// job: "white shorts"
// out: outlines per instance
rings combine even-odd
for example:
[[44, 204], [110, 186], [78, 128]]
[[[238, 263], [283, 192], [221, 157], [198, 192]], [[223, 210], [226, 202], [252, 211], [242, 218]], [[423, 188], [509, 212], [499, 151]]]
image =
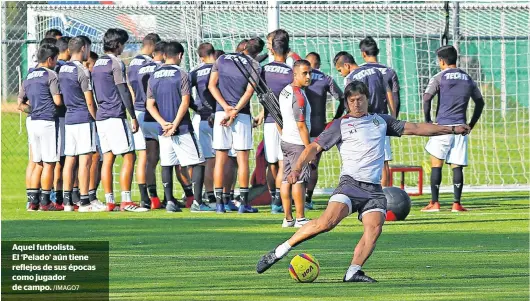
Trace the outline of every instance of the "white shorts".
[[128, 120], [120, 118], [110, 118], [102, 121], [96, 121], [102, 155], [111, 151], [115, 155], [120, 155], [134, 151], [134, 143], [132, 131]]
[[213, 158], [215, 157], [215, 153], [212, 147], [213, 133], [213, 129], [209, 125], [207, 120], [201, 120], [201, 116], [199, 114], [195, 114], [192, 121], [193, 125], [194, 131], [198, 139], [200, 147], [201, 147], [202, 153], [205, 159]]
[[59, 121], [37, 120], [31, 120], [31, 127], [32, 131], [31, 142], [31, 146], [33, 157], [33, 162], [39, 162], [54, 163], [59, 161], [60, 157], [60, 152], [61, 136], [59, 132]]
[[213, 148], [216, 150], [229, 150], [232, 148], [236, 151], [244, 151], [253, 149], [252, 127], [251, 116], [248, 114], [239, 114], [229, 128], [219, 124], [225, 115], [225, 111], [215, 112], [215, 116], [213, 132]]
[[31, 144], [32, 131], [31, 130], [31, 117], [29, 116], [27, 116], [26, 121], [27, 138], [28, 142], [28, 146], [32, 145]]
[[146, 143], [142, 127], [143, 120], [144, 118], [145, 112], [141, 111], [135, 111], [135, 113], [139, 126], [138, 130], [137, 132], [133, 134], [133, 138], [134, 142], [135, 150], [139, 151], [142, 150], [146, 150]]
[[441, 160], [445, 160], [447, 164], [453, 164], [463, 166], [468, 166], [468, 151], [467, 153], [468, 136], [448, 134], [449, 135], [434, 136], [430, 138], [425, 147], [425, 150], [431, 155]]
[[159, 136], [160, 156], [160, 160], [161, 166], [173, 166], [180, 165], [186, 167], [186, 166], [199, 164], [204, 162], [204, 158], [201, 153], [200, 147], [194, 133], [187, 133], [185, 134], [172, 136], [168, 137], [164, 136]]
[[65, 155], [65, 118], [63, 117], [59, 117], [59, 133], [60, 137], [59, 152], [60, 157], [66, 156]]
[[384, 161], [390, 161], [393, 159], [392, 154], [390, 141], [390, 137], [386, 136], [385, 138], [384, 151]]
[[91, 122], [89, 123], [83, 123], [79, 124], [65, 125], [65, 156], [75, 156], [93, 153], [96, 151], [96, 129], [95, 122]]
[[280, 160], [283, 160], [283, 154], [281, 148], [281, 136], [277, 128], [276, 123], [264, 123], [264, 148], [265, 158], [268, 163], [276, 163]]

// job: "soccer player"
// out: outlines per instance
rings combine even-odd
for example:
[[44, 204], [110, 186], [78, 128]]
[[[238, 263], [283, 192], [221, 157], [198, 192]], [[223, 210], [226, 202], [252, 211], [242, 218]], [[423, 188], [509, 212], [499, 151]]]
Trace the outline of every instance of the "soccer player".
[[[270, 114], [264, 109], [264, 124], [263, 133], [265, 158], [268, 164], [267, 177], [267, 182], [272, 199], [271, 206], [271, 213], [283, 213], [282, 199], [280, 195], [280, 190], [283, 173], [279, 173], [279, 169], [283, 169], [283, 155], [281, 149], [281, 134], [278, 126]], [[277, 34], [272, 41], [272, 49], [271, 51], [274, 56], [274, 61], [262, 67], [261, 76], [266, 85], [270, 88], [278, 100], [280, 98], [280, 94], [284, 88], [293, 82], [293, 71], [286, 63], [287, 55], [289, 51], [289, 44], [288, 35]], [[258, 124], [262, 123], [259, 120]]]
[[397, 120], [388, 114], [372, 114], [368, 112], [369, 100], [369, 88], [363, 83], [356, 80], [347, 85], [344, 92], [348, 111], [347, 115], [330, 123], [321, 135], [305, 149], [293, 167], [288, 179], [291, 184], [299, 180], [303, 169], [310, 161], [315, 159], [317, 153], [338, 146], [342, 161], [342, 167], [339, 185], [332, 194], [325, 212], [318, 219], [308, 222], [289, 239], [262, 257], [257, 264], [257, 273], [263, 273], [288, 253], [291, 248], [324, 232], [330, 231], [342, 220], [354, 212], [358, 212], [358, 217], [364, 227], [364, 232], [354, 251], [353, 259], [343, 279], [344, 282], [376, 282], [372, 278], [364, 274], [361, 268], [373, 251], [385, 220], [387, 202], [380, 183], [384, 157], [384, 141], [386, 135], [398, 136], [405, 135], [430, 136], [448, 134], [452, 131], [466, 136], [470, 129], [467, 125], [452, 127], [440, 126], [427, 123], [418, 124]]
[[[165, 48], [165, 63], [157, 68], [149, 80], [147, 91], [147, 109], [152, 116], [160, 124], [159, 131], [160, 158], [162, 169], [162, 179], [166, 196], [172, 195], [173, 181], [172, 172], [178, 161], [182, 167], [193, 167], [193, 182], [197, 183], [194, 190], [195, 198], [191, 206], [191, 212], [211, 211], [211, 208], [202, 202], [202, 185], [204, 181], [204, 159], [194, 133], [188, 109], [190, 104], [190, 88], [188, 74], [179, 66], [183, 57], [184, 49], [179, 42], [168, 42]], [[168, 212], [176, 212], [181, 211], [175, 203], [170, 200], [165, 207]]]
[[235, 65], [237, 60], [238, 66], [249, 69], [252, 76], [259, 77], [259, 63], [254, 59], [263, 49], [264, 43], [261, 39], [256, 37], [249, 40], [242, 55], [232, 54], [226, 54], [219, 57], [212, 68], [208, 88], [217, 102], [213, 132], [213, 147], [216, 151], [216, 158], [214, 174], [214, 185], [216, 197], [216, 208], [218, 213], [226, 212], [225, 207], [222, 202], [224, 167], [228, 159], [228, 151], [232, 148], [237, 151], [238, 175], [240, 187], [241, 204], [238, 213], [250, 213], [257, 212], [257, 209], [251, 207], [248, 197], [249, 173], [249, 150], [253, 148], [252, 129], [252, 120], [250, 114], [250, 99], [254, 90], [247, 77], [242, 74]]
[[[122, 155], [123, 159], [120, 175], [121, 201], [120, 211], [143, 212], [149, 210], [135, 204], [131, 198], [131, 186], [135, 160], [134, 145], [132, 134], [138, 130], [138, 124], [135, 114], [132, 99], [125, 78], [125, 67], [123, 63], [117, 56], [121, 54], [128, 39], [128, 33], [121, 29], [110, 28], [103, 37], [105, 54], [101, 56], [95, 63], [92, 74], [93, 84], [98, 105], [96, 117], [96, 123], [103, 159], [103, 164], [101, 172], [101, 179], [105, 193], [105, 197], [108, 211], [114, 211], [115, 203], [113, 192], [113, 167], [116, 156]], [[126, 118], [126, 109], [131, 116], [132, 130]]]
[[[283, 178], [281, 184], [281, 196], [285, 217], [281, 227], [301, 227], [309, 221], [304, 214], [304, 201], [306, 184], [309, 178], [310, 172], [308, 165], [304, 166], [299, 180], [294, 183], [287, 182], [287, 176], [291, 171], [298, 158], [304, 150], [310, 143], [311, 118], [311, 107], [303, 89], [310, 85], [311, 81], [311, 67], [309, 62], [305, 60], [299, 60], [294, 63], [293, 70], [293, 79], [292, 83], [284, 88], [281, 92], [279, 100], [281, 113], [283, 121], [283, 127], [281, 135], [281, 147], [283, 154]], [[294, 201], [296, 212], [296, 220], [292, 218], [291, 199], [295, 200]]]
[[[56, 64], [59, 51], [55, 45], [43, 45], [37, 52], [38, 65], [27, 77], [21, 86], [18, 98], [18, 104], [31, 103], [31, 144], [33, 160], [36, 164], [32, 172], [31, 181], [31, 187], [27, 191], [28, 200], [32, 203], [28, 206], [28, 211], [53, 211], [62, 210], [63, 206], [56, 205], [50, 201], [50, 197], [51, 189], [53, 185], [53, 174], [55, 165], [59, 160], [59, 154], [60, 136], [56, 134], [58, 130], [56, 111], [56, 106], [60, 106], [62, 102], [57, 75], [53, 70]], [[39, 187], [42, 189], [39, 193]]]
[[[381, 72], [376, 68], [368, 66], [358, 66], [355, 61], [352, 55], [346, 52], [339, 52], [334, 59], [334, 63], [337, 70], [341, 75], [345, 77], [345, 86], [353, 80], [358, 80], [363, 82], [368, 86], [370, 93], [370, 101], [368, 110], [370, 113], [385, 114], [389, 114], [395, 117], [392, 92], [390, 89]], [[387, 136], [385, 144], [385, 161], [382, 176], [382, 186], [386, 188], [389, 184], [390, 171], [388, 162], [392, 160], [392, 154], [390, 146], [390, 140]]]
[[52, 38], [57, 40], [61, 38], [63, 35], [61, 31], [57, 29], [49, 29], [45, 34], [45, 38]]
[[[340, 118], [344, 112], [344, 107], [343, 94], [333, 78], [319, 70], [321, 63], [320, 55], [314, 51], [306, 55], [306, 60], [310, 62], [312, 70], [311, 75], [311, 84], [305, 89], [305, 93], [309, 101], [311, 108], [311, 125], [310, 140], [313, 141], [324, 130], [326, 123], [326, 106], [328, 93], [335, 99], [340, 101], [335, 114], [334, 119]], [[307, 185], [305, 200], [305, 208], [310, 210], [314, 208], [312, 196], [318, 180], [318, 168], [321, 157], [320, 153], [312, 163], [310, 174]]]
[[216, 60], [215, 55], [215, 50], [212, 44], [208, 43], [201, 43], [198, 48], [198, 54], [203, 64], [197, 68], [190, 72], [190, 86], [196, 89], [196, 95], [195, 104], [198, 109], [193, 118], [193, 124], [203, 155], [206, 160], [204, 183], [209, 203], [215, 203], [215, 199], [213, 183], [213, 176], [215, 164], [215, 153], [212, 147], [213, 131], [208, 123], [208, 119], [213, 114], [215, 107], [215, 100], [208, 89], [208, 85], [210, 76], [211, 69]]
[[84, 63], [85, 67], [91, 72], [93, 71], [93, 67], [95, 63], [99, 57], [98, 54], [92, 51], [91, 51], [88, 59]]
[[469, 123], [469, 129], [473, 129], [480, 117], [485, 104], [481, 93], [477, 85], [470, 76], [456, 65], [458, 57], [456, 49], [451, 45], [440, 47], [436, 52], [441, 71], [430, 80], [423, 97], [425, 121], [431, 124], [431, 100], [438, 95], [438, 102], [436, 114], [436, 123], [448, 129], [449, 133], [443, 136], [430, 138], [425, 148], [431, 156], [431, 191], [432, 197], [431, 202], [421, 211], [428, 212], [436, 212], [440, 211], [439, 196], [439, 188], [442, 178], [442, 168], [444, 161], [451, 166], [453, 174], [454, 200], [452, 207], [452, 212], [459, 212], [468, 211], [460, 204], [464, 182], [463, 167], [468, 165], [467, 147], [468, 141], [468, 136], [455, 132], [455, 126], [465, 125], [467, 121], [466, 113], [470, 97], [475, 104], [473, 114]]
[[[279, 39], [285, 39], [289, 40], [289, 35], [286, 30], [280, 29], [278, 29], [271, 32], [267, 35], [267, 48], [268, 52], [272, 54], [273, 47], [272, 45], [272, 41], [278, 36]], [[301, 58], [298, 54], [294, 52], [289, 48], [286, 60], [286, 64], [290, 67], [292, 68], [294, 64], [295, 61], [300, 60], [301, 60]]]
[[106, 206], [97, 200], [89, 200], [89, 183], [92, 155], [96, 150], [96, 127], [95, 123], [96, 109], [92, 94], [89, 70], [81, 63], [89, 56], [91, 44], [81, 37], [75, 37], [69, 41], [69, 51], [71, 55], [71, 60], [62, 66], [59, 73], [59, 81], [67, 111], [65, 117], [65, 152], [66, 158], [64, 168], [64, 189], [65, 211], [74, 211], [74, 204], [72, 200], [72, 187], [74, 176], [73, 172], [75, 163], [78, 159], [78, 177], [80, 192], [80, 204], [77, 212], [99, 212], [106, 211]]
[[398, 118], [399, 113], [400, 109], [400, 90], [399, 81], [396, 73], [393, 69], [378, 62], [377, 57], [379, 53], [379, 49], [375, 40], [371, 37], [367, 37], [360, 41], [359, 47], [364, 61], [367, 62], [362, 66], [373, 67], [378, 69], [382, 74], [384, 78], [391, 90], [395, 113], [395, 117]]
[[216, 61], [221, 55], [225, 54], [226, 53], [222, 50], [216, 49], [214, 52], [214, 57]]
[[[127, 78], [129, 86], [134, 102], [134, 107], [136, 116], [139, 123], [139, 130], [133, 135], [135, 148], [138, 154], [136, 174], [136, 178], [138, 185], [141, 198], [140, 206], [152, 209], [160, 208], [160, 200], [156, 198], [151, 199], [148, 194], [148, 190], [146, 182], [147, 153], [146, 150], [146, 138], [143, 131], [144, 125], [144, 120], [146, 112], [145, 106], [146, 97], [142, 82], [138, 71], [146, 64], [152, 61], [152, 57], [156, 43], [162, 41], [157, 33], [150, 33], [143, 38], [142, 47], [139, 54], [132, 59], [128, 67]], [[152, 185], [155, 183], [149, 183]]]

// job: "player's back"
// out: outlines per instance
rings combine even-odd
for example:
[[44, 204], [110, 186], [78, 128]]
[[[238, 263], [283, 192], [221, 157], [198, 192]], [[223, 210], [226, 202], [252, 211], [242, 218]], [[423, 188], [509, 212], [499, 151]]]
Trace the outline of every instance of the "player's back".
[[[287, 64], [279, 62], [274, 61], [262, 67], [261, 76], [262, 78], [279, 101], [280, 94], [285, 87], [292, 83], [293, 79], [293, 72], [291, 68]], [[271, 123], [275, 122], [271, 115], [265, 110], [265, 123]]]
[[310, 137], [316, 137], [324, 130], [326, 122], [326, 105], [329, 92], [337, 99], [342, 99], [342, 91], [337, 86], [333, 79], [328, 75], [317, 69], [313, 69], [312, 72], [311, 84], [305, 89], [305, 93], [311, 106], [311, 130]]
[[436, 118], [437, 123], [443, 125], [466, 124], [466, 113], [470, 98], [473, 97], [479, 98], [480, 92], [476, 84], [466, 72], [458, 68], [449, 68], [435, 75], [434, 79], [439, 82], [438, 104]]
[[199, 115], [203, 118], [207, 118], [214, 112], [203, 104], [207, 103], [212, 109], [215, 104], [215, 100], [209, 90], [208, 85], [213, 64], [205, 63], [197, 68], [190, 72], [190, 86], [196, 88], [197, 96], [195, 100], [195, 104], [197, 108]]
[[125, 108], [118, 90], [117, 84], [121, 83], [125, 83], [125, 68], [123, 62], [115, 56], [110, 54], [103, 55], [95, 62], [92, 73], [93, 86], [96, 96], [97, 94], [98, 110], [96, 116], [96, 121], [105, 120], [111, 118], [126, 118]]
[[387, 66], [379, 63], [366, 63], [362, 66], [372, 67], [377, 68], [382, 74], [384, 79], [387, 84], [391, 89], [394, 92], [399, 89], [399, 82], [398, 80], [396, 71], [390, 67]]
[[346, 78], [346, 84], [356, 80], [365, 83], [368, 87], [370, 96], [368, 109], [369, 113], [388, 114], [387, 99], [387, 85], [381, 72], [376, 68], [364, 65], [363, 65], [349, 74]]
[[32, 107], [32, 113], [31, 111], [32, 120], [55, 120], [57, 116], [56, 108], [50, 88], [54, 81], [56, 86], [58, 80], [56, 72], [44, 67], [37, 67], [30, 73], [29, 73], [26, 79], [23, 83], [25, 93]]
[[[177, 114], [179, 108], [182, 102], [182, 95], [189, 94], [189, 91], [183, 91], [182, 89], [183, 85], [188, 83], [188, 74], [177, 65], [161, 65], [154, 72], [149, 81], [148, 96], [152, 95], [155, 100], [159, 113], [163, 119], [169, 122], [173, 122]], [[189, 111], [186, 111], [185, 115], [178, 127], [178, 134], [182, 134], [190, 132], [192, 129]], [[189, 90], [189, 85], [187, 87]]]
[[139, 54], [132, 59], [129, 64], [127, 71], [127, 78], [130, 85], [134, 93], [135, 98], [134, 101], [134, 109], [138, 111], [145, 111], [145, 102], [146, 100], [142, 82], [140, 78], [139, 70], [146, 64], [152, 61], [152, 58], [146, 55]]
[[75, 124], [93, 121], [93, 119], [88, 110], [84, 93], [84, 91], [91, 90], [90, 83], [90, 75], [88, 70], [80, 61], [71, 61], [63, 65], [58, 75], [63, 97], [63, 101], [66, 107], [65, 124]]
[[[156, 69], [163, 64], [158, 61], [151, 60], [139, 68], [137, 77], [141, 84], [141, 89], [137, 92], [142, 94], [146, 101], [147, 97], [147, 88], [148, 82], [150, 78]], [[157, 122], [146, 109], [144, 117], [144, 121], [149, 122]], [[144, 110], [145, 108], [145, 101], [144, 102]], [[135, 105], [136, 107], [136, 102]]]

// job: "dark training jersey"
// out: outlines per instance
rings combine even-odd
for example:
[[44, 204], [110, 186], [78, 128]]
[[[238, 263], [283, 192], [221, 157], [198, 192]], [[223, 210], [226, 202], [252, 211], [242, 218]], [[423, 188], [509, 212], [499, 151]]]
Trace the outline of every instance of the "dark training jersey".
[[430, 81], [424, 93], [433, 96], [438, 95], [438, 103], [436, 117], [436, 122], [441, 125], [451, 125], [466, 124], [467, 120], [466, 115], [467, 108], [470, 97], [474, 100], [482, 99], [482, 95], [477, 85], [466, 72], [458, 68], [450, 68], [436, 74]]
[[97, 96], [98, 109], [96, 119], [98, 121], [105, 120], [111, 118], [126, 118], [125, 107], [119, 93], [117, 85], [126, 83], [125, 66], [121, 60], [112, 54], [104, 54], [95, 62], [92, 73], [93, 86], [95, 93]]
[[[176, 117], [177, 113], [182, 102], [182, 97], [186, 95], [190, 95], [190, 88], [188, 74], [177, 65], [162, 65], [155, 70], [149, 81], [147, 92], [147, 98], [149, 99], [153, 98], [158, 108], [160, 114], [163, 119], [168, 122], [173, 122]], [[193, 131], [189, 111], [187, 110], [174, 135], [179, 135], [188, 133]], [[164, 134], [160, 126], [159, 131], [160, 135]]]
[[215, 105], [215, 100], [208, 89], [208, 87], [211, 71], [213, 64], [203, 64], [189, 73], [190, 88], [196, 87], [197, 96], [194, 101], [197, 108], [197, 111], [203, 121], [207, 118], [213, 113], [213, 109]]
[[[142, 83], [142, 89], [138, 92], [143, 94], [143, 96], [147, 101], [147, 94], [146, 96], [147, 90], [148, 82], [150, 78], [156, 69], [163, 64], [158, 61], [154, 61], [152, 60], [141, 67], [138, 71], [137, 79]], [[145, 100], [144, 103], [144, 108], [145, 112], [144, 119], [145, 122], [156, 122], [149, 112], [145, 108]], [[136, 107], [136, 101], [135, 104]]]
[[[57, 117], [59, 117], [64, 118], [66, 113], [66, 108], [64, 104], [62, 105], [57, 107]], [[54, 70], [57, 74], [59, 74], [61, 67], [65, 65], [68, 62], [63, 60], [58, 59], [55, 67]]]
[[87, 123], [93, 121], [93, 119], [88, 109], [85, 97], [84, 92], [92, 90], [90, 79], [90, 74], [87, 68], [79, 61], [69, 61], [60, 69], [59, 76], [59, 82], [61, 87], [64, 103], [67, 109], [65, 119], [65, 124], [74, 124]]
[[395, 71], [391, 68], [386, 66], [379, 63], [366, 63], [362, 66], [372, 67], [377, 68], [382, 74], [389, 87], [392, 92], [394, 105], [395, 105], [396, 115], [400, 110], [400, 93], [399, 95], [400, 89], [399, 80]]
[[[218, 87], [223, 97], [229, 106], [235, 107], [246, 91], [248, 83], [248, 77], [242, 74], [234, 63], [237, 62], [238, 66], [248, 73], [257, 80], [260, 71], [259, 63], [248, 56], [241, 54], [224, 54], [219, 57], [213, 66], [211, 72], [218, 72], [219, 74]], [[241, 109], [240, 113], [245, 114], [250, 114], [250, 101], [245, 107]], [[224, 111], [221, 105], [217, 102], [216, 111]]]
[[311, 130], [310, 137], [317, 137], [324, 130], [326, 122], [326, 105], [328, 93], [338, 100], [342, 100], [343, 96], [343, 93], [331, 76], [325, 74], [319, 70], [313, 68], [312, 73], [311, 84], [305, 89], [305, 93], [309, 101], [311, 108]]
[[[261, 71], [261, 77], [269, 88], [270, 88], [278, 101], [280, 94], [285, 87], [293, 82], [293, 72], [291, 68], [287, 64], [279, 62], [274, 61], [264, 66]], [[265, 112], [265, 123], [274, 123], [275, 121], [266, 109]]]
[[143, 89], [142, 83], [139, 77], [138, 71], [142, 68], [143, 65], [152, 61], [152, 58], [146, 55], [138, 55], [133, 58], [129, 64], [127, 72], [127, 77], [128, 83], [132, 89], [135, 97], [134, 102], [134, 108], [136, 111], [140, 111], [144, 112], [146, 110], [145, 107], [146, 95]]
[[376, 68], [371, 67], [363, 65], [346, 76], [345, 81], [345, 86], [353, 81], [360, 81], [364, 83], [368, 86], [370, 96], [368, 109], [369, 113], [388, 114], [387, 96], [387, 92], [389, 88], [383, 77], [382, 73]]
[[49, 69], [44, 67], [36, 67], [27, 77], [21, 86], [18, 97], [24, 100], [24, 99], [29, 100], [32, 110], [31, 115], [32, 120], [42, 120], [55, 121], [57, 117], [57, 108], [53, 100], [53, 95], [61, 94], [57, 75], [55, 71]]

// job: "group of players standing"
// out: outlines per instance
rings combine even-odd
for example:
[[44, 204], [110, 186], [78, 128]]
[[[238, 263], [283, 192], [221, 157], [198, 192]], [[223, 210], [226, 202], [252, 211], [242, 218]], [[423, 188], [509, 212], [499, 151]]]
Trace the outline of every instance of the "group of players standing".
[[[253, 147], [252, 128], [264, 124], [264, 154], [268, 164], [267, 183], [272, 196], [271, 213], [285, 213], [283, 227], [301, 227], [309, 221], [304, 215], [304, 209], [313, 209], [312, 196], [318, 178], [319, 155], [301, 170], [292, 170], [304, 149], [322, 133], [326, 126], [326, 105], [329, 94], [340, 102], [334, 120], [342, 119], [346, 103], [342, 91], [331, 77], [320, 71], [320, 56], [312, 51], [303, 60], [289, 48], [289, 34], [280, 28], [268, 34], [266, 45], [273, 61], [259, 67], [268, 56], [261, 53], [266, 43], [258, 37], [242, 41], [234, 53], [227, 54], [214, 48], [210, 43], [202, 43], [197, 50], [202, 64], [188, 74], [180, 65], [185, 50], [179, 42], [163, 42], [157, 34], [149, 34], [144, 37], [140, 54], [133, 58], [127, 69], [119, 57], [128, 39], [127, 33], [120, 29], [108, 29], [103, 39], [105, 53], [99, 57], [91, 51], [91, 41], [85, 36], [70, 38], [61, 36], [57, 30], [51, 30], [41, 44], [37, 54], [38, 66], [30, 70], [20, 89], [19, 108], [28, 114], [27, 126], [30, 145], [30, 160], [26, 174], [28, 210], [96, 212], [117, 210], [139, 212], [165, 207], [170, 212], [181, 211], [181, 205], [172, 195], [174, 169], [186, 195], [186, 205], [193, 212], [226, 212], [253, 213], [258, 211], [249, 204], [249, 152]], [[374, 39], [368, 36], [358, 44], [366, 64], [358, 65], [352, 55], [344, 51], [338, 52], [333, 61], [336, 70], [344, 77], [345, 85], [359, 81], [365, 84], [369, 92], [368, 112], [396, 117], [399, 113], [399, 83], [395, 71], [377, 62], [378, 48]], [[456, 212], [465, 210], [459, 203], [463, 184], [462, 166], [467, 164], [467, 137], [455, 135], [453, 137], [429, 141], [427, 149], [433, 158], [433, 199], [424, 211], [439, 211], [438, 195], [443, 159], [454, 165]], [[255, 90], [248, 77], [266, 84], [278, 100], [283, 122], [281, 129], [265, 108], [254, 118], [250, 112], [250, 100]], [[470, 95], [478, 105], [472, 120], [474, 126], [482, 110], [480, 92], [476, 89], [463, 91], [457, 99], [439, 100], [438, 119], [450, 115], [455, 106], [465, 110]], [[456, 52], [451, 46], [438, 50], [454, 78], [468, 76], [456, 68]], [[113, 192], [113, 166], [118, 155], [123, 157], [120, 175], [121, 204], [116, 208]], [[430, 102], [435, 95], [440, 94], [441, 73], [432, 79], [423, 98], [427, 108], [426, 119], [430, 123]], [[392, 160], [389, 137], [385, 137], [383, 174], [378, 176], [383, 187], [389, 183], [388, 161]], [[157, 195], [155, 170], [159, 160], [161, 164], [165, 198], [162, 203]], [[139, 206], [131, 200], [131, 186], [136, 162], [136, 177], [141, 197]], [[231, 201], [236, 174], [239, 182], [240, 206]], [[105, 195], [106, 205], [96, 199], [100, 173]], [[287, 177], [292, 171], [300, 173], [298, 179], [291, 184]], [[452, 125], [461, 121], [459, 116], [442, 119]], [[51, 202], [51, 188], [55, 188], [56, 202]], [[206, 188], [207, 202], [202, 201], [203, 184]], [[291, 212], [292, 199], [296, 209], [296, 219]], [[250, 70], [248, 76], [241, 72], [241, 67]], [[191, 119], [189, 108], [196, 112]], [[128, 123], [126, 111], [132, 119]]]

